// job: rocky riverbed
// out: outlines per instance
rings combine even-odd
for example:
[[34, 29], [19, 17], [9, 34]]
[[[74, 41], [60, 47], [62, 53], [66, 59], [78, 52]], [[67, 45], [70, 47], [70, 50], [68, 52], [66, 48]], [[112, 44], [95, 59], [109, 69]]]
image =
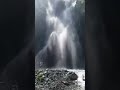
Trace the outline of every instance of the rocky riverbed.
[[35, 89], [38, 90], [85, 90], [85, 72], [84, 70], [80, 70], [64, 69], [38, 69], [40, 70], [36, 70], [35, 73]]

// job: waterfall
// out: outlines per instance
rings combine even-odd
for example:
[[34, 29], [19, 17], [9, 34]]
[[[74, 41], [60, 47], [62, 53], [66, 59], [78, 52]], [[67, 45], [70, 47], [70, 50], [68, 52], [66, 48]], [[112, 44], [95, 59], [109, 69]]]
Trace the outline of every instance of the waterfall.
[[[48, 39], [45, 46], [44, 47], [36, 56], [36, 68], [40, 67], [41, 64], [41, 67], [43, 63], [43, 66], [46, 60], [48, 64], [51, 63], [50, 66], [56, 68], [67, 68], [67, 63], [71, 62], [71, 66], [72, 68], [76, 68], [77, 60], [79, 59], [77, 53], [77, 47], [80, 47], [77, 45], [81, 45], [78, 43], [80, 43], [78, 37], [76, 36], [78, 36], [75, 29], [74, 24], [73, 26], [72, 14], [71, 14], [74, 7], [75, 7], [76, 3], [77, 0], [47, 0], [46, 14], [47, 32], [49, 32], [48, 37]], [[47, 68], [47, 65], [46, 66]]]

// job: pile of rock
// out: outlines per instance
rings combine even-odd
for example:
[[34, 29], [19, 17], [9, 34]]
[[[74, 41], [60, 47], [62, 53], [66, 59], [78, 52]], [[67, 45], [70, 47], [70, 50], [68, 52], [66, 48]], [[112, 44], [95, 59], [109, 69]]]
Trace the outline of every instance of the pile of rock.
[[74, 72], [72, 72], [65, 70], [55, 70], [47, 69], [44, 69], [40, 70], [36, 70], [35, 73], [35, 86], [36, 90], [81, 90], [81, 86], [77, 84], [77, 81], [76, 81], [78, 77]]

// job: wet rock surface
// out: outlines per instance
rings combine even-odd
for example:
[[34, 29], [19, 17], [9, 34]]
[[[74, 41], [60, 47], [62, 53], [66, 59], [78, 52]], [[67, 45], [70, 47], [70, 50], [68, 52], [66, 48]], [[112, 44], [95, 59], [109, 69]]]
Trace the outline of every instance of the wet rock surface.
[[66, 70], [56, 70], [46, 69], [42, 69], [40, 70], [36, 70], [35, 73], [35, 90], [83, 90], [81, 85], [79, 85], [77, 80], [78, 78], [78, 76], [75, 72]]

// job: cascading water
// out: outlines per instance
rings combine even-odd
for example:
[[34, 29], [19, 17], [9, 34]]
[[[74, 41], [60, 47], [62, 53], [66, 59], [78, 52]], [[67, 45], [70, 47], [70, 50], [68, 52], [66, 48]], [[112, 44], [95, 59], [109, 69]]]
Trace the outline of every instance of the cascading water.
[[[67, 63], [71, 62], [70, 67], [72, 68], [76, 68], [76, 64], [78, 59], [79, 59], [77, 53], [77, 47], [81, 47], [79, 46], [80, 44], [79, 39], [73, 24], [72, 16], [71, 12], [75, 6], [77, 0], [47, 0], [46, 15], [47, 31], [51, 34], [48, 34], [48, 40], [45, 47], [36, 55], [36, 68], [37, 68], [41, 67], [39, 66], [45, 67], [44, 64], [45, 60], [47, 60], [49, 59], [48, 63], [55, 63], [51, 65], [50, 66], [50, 67], [57, 68], [67, 68]], [[56, 59], [53, 61], [51, 60]], [[53, 53], [52, 54], [52, 55], [49, 54]], [[43, 63], [43, 66], [42, 65]], [[47, 65], [46, 66], [47, 68]]]
[[[43, 71], [40, 75], [40, 76], [45, 74], [43, 74], [45, 71], [46, 75], [48, 70], [49, 73], [52, 70], [51, 74], [47, 74], [49, 75], [45, 76], [45, 80], [49, 80], [50, 76], [51, 77], [55, 78], [56, 74], [59, 77], [59, 73], [61, 75], [64, 75], [64, 72], [60, 73], [60, 71], [64, 71], [73, 72], [78, 76], [78, 79], [73, 82], [70, 86], [64, 86], [68, 88], [67, 90], [85, 90], [85, 70], [83, 70], [80, 68], [78, 67], [82, 67], [83, 62], [80, 62], [83, 60], [82, 43], [83, 43], [81, 38], [80, 38], [82, 34], [82, 30], [80, 26], [81, 19], [78, 14], [80, 14], [81, 15], [85, 13], [81, 13], [84, 9], [78, 6], [81, 5], [85, 5], [81, 2], [85, 2], [82, 0], [37, 0], [36, 5], [36, 37], [41, 35], [40, 39], [42, 38], [43, 40], [37, 40], [40, 41], [40, 44], [45, 42], [45, 44], [40, 46], [42, 46], [42, 47], [37, 53], [35, 59], [35, 67], [36, 71], [42, 70]], [[42, 86], [43, 90], [49, 90], [48, 88], [52, 88], [53, 85], [55, 90], [56, 85], [57, 87], [63, 85], [64, 79], [62, 83], [61, 79], [59, 84], [55, 82], [59, 82], [59, 80], [52, 81], [52, 83], [50, 79], [50, 81], [41, 81], [43, 82], [47, 82], [51, 83], [50, 85], [45, 83], [46, 85], [43, 84], [43, 85], [36, 84], [37, 89], [40, 90]], [[78, 13], [77, 9], [81, 9], [82, 10]], [[68, 73], [63, 76], [64, 77], [65, 77], [69, 74]], [[80, 31], [79, 35], [78, 35], [77, 31]], [[72, 12], [76, 10], [77, 13]], [[73, 16], [77, 16], [74, 18], [73, 20]], [[53, 71], [55, 74], [53, 75], [52, 76]], [[41, 24], [42, 22], [46, 25]], [[64, 90], [62, 89], [56, 89], [59, 90]], [[46, 22], [46, 23], [44, 22], [45, 20]], [[75, 20], [78, 19], [80, 20]], [[74, 22], [76, 21], [77, 23]], [[47, 89], [46, 88], [47, 85]]]

